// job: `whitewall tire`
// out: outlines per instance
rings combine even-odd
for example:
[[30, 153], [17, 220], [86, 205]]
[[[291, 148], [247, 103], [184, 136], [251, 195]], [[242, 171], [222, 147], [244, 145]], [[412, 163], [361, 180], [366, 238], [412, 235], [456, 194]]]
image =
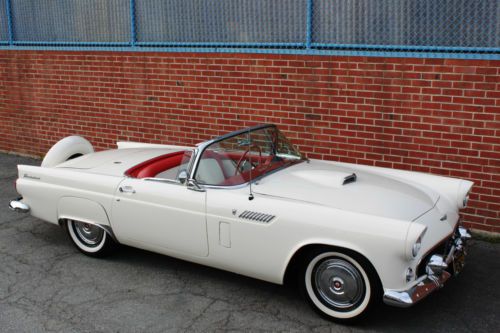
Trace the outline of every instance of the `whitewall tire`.
[[379, 285], [372, 269], [365, 259], [358, 255], [349, 251], [338, 251], [330, 249], [312, 251], [304, 260], [299, 279], [303, 294], [314, 309], [322, 315], [332, 320], [340, 322], [351, 322], [365, 316], [372, 304], [379, 299]]
[[107, 255], [112, 249], [115, 243], [106, 231], [98, 226], [83, 222], [72, 220], [67, 220], [65, 225], [71, 240], [80, 252], [93, 257], [101, 257]]

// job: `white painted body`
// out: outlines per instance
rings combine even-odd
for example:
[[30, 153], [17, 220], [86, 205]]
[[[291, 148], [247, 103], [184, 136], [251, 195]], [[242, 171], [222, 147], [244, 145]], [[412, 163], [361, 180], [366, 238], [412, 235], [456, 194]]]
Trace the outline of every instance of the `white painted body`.
[[[304, 162], [276, 171], [253, 184], [254, 200], [249, 200], [249, 185], [229, 187], [205, 186], [205, 192], [196, 192], [179, 183], [154, 181], [125, 177], [124, 172], [133, 166], [160, 155], [186, 149], [186, 147], [121, 143], [121, 149], [88, 154], [53, 167], [19, 166], [18, 190], [33, 216], [55, 224], [65, 218], [91, 222], [109, 226], [120, 243], [140, 248], [276, 283], [282, 283], [286, 269], [293, 255], [302, 247], [311, 244], [323, 244], [350, 249], [364, 256], [374, 267], [379, 276], [384, 289], [407, 290], [415, 281], [405, 282], [405, 272], [408, 267], [415, 269], [424, 254], [439, 242], [450, 235], [458, 222], [459, 202], [473, 184], [467, 181], [412, 172], [358, 165], [314, 160]], [[275, 215], [270, 224], [239, 218], [240, 214], [246, 210]], [[416, 258], [409, 258], [408, 249], [421, 231], [427, 227], [421, 250]], [[344, 186], [337, 180], [355, 171], [358, 181]], [[123, 193], [117, 190], [121, 186], [132, 186], [136, 193]], [[440, 220], [446, 214], [447, 220]]]

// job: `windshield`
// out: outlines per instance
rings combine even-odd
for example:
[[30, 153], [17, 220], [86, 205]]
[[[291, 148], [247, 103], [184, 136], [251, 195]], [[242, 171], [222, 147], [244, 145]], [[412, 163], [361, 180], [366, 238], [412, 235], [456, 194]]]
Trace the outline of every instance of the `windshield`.
[[304, 160], [303, 156], [275, 126], [269, 126], [252, 130], [217, 141], [210, 145], [204, 150], [199, 162], [195, 177], [200, 184], [229, 186], [242, 184], [280, 168], [294, 164]]

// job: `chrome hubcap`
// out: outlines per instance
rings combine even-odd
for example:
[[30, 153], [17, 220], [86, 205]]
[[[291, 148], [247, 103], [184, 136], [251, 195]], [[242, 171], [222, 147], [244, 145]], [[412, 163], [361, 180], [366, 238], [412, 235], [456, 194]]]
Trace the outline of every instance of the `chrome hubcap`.
[[94, 247], [100, 244], [104, 236], [104, 230], [97, 226], [87, 223], [82, 222], [74, 221], [73, 226], [75, 232], [79, 240], [83, 242], [86, 245], [90, 247]]
[[320, 263], [315, 270], [313, 279], [319, 298], [327, 305], [342, 309], [346, 309], [356, 305], [362, 300], [365, 290], [363, 280], [358, 270], [350, 262], [340, 259], [327, 259]]

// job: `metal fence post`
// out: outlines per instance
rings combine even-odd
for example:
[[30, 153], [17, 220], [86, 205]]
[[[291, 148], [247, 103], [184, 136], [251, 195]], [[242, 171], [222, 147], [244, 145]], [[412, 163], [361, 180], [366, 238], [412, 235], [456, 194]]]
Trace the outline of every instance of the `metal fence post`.
[[313, 0], [307, 0], [307, 8], [306, 29], [306, 48], [309, 49], [311, 48], [312, 40], [312, 33], [313, 25], [312, 27], [313, 17]]
[[135, 0], [130, 0], [130, 34], [131, 32], [130, 45], [133, 47], [137, 46], [136, 45], [137, 40], [136, 21]]
[[13, 46], [14, 44], [14, 37], [13, 20], [12, 13], [11, 0], [6, 0], [5, 4], [6, 8], [7, 21], [8, 29], [8, 41], [10, 46]]

